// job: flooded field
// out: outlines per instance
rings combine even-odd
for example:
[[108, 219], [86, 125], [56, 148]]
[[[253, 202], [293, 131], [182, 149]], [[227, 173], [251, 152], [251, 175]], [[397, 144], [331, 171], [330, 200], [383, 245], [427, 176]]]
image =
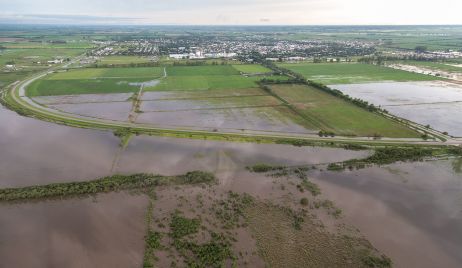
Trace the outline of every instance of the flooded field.
[[462, 86], [440, 81], [435, 82], [376, 83], [362, 84], [340, 85], [331, 86], [351, 96], [360, 98], [376, 105], [379, 105], [393, 114], [424, 125], [428, 124], [432, 127], [443, 132], [445, 131], [454, 136], [462, 136], [462, 105]]
[[90, 94], [70, 95], [48, 96], [43, 96], [33, 97], [32, 99], [37, 102], [44, 105], [53, 104], [76, 104], [80, 103], [103, 102], [123, 102], [128, 100], [133, 94], [131, 93], [114, 93], [112, 94]]
[[186, 90], [182, 91], [178, 90], [172, 91], [158, 91], [144, 92], [141, 99], [144, 100], [175, 99], [181, 99], [188, 98], [186, 99], [197, 98], [224, 97], [241, 96], [268, 95], [262, 89], [258, 88], [250, 88], [248, 89], [244, 89], [222, 90]]
[[188, 99], [166, 100], [147, 101], [143, 101], [141, 106], [141, 110], [145, 112], [162, 111], [191, 110], [198, 109], [218, 109], [223, 108], [264, 106], [272, 106], [281, 105], [281, 102], [275, 98], [271, 96], [253, 96], [249, 97], [245, 96], [239, 97], [232, 97], [214, 98], [198, 100], [196, 99]]
[[129, 114], [132, 108], [132, 102], [107, 102], [105, 103], [91, 103], [69, 104], [64, 104], [48, 105], [48, 107], [61, 111], [78, 115], [83, 116], [104, 119], [119, 121], [128, 121]]
[[356, 171], [337, 172], [313, 172], [312, 176], [316, 178], [315, 182], [319, 184], [325, 194], [345, 211], [346, 218], [350, 224], [356, 225], [367, 238], [378, 248], [393, 259], [396, 267], [460, 267], [462, 263], [462, 257], [460, 253], [462, 248], [462, 175], [460, 171], [460, 160], [441, 161], [420, 163], [404, 163], [381, 167], [374, 167]]
[[141, 267], [143, 258], [145, 226], [144, 221], [147, 197], [139, 195], [131, 195], [124, 193], [99, 194], [96, 198], [74, 199], [9, 205], [0, 203], [0, 241], [0, 251], [1, 267]]
[[163, 112], [157, 112], [143, 113], [138, 116], [137, 123], [145, 123], [162, 126], [201, 128], [236, 131], [245, 130], [273, 131], [309, 133], [305, 128], [295, 123], [286, 115], [291, 113], [286, 107], [262, 107], [260, 108], [219, 109], [211, 110], [197, 110], [185, 111]]
[[[314, 200], [332, 200], [343, 212], [343, 219], [333, 220], [332, 215], [324, 210], [311, 210], [327, 229], [311, 229], [319, 223], [307, 221], [304, 231], [293, 231], [290, 219], [268, 203], [300, 209], [300, 199], [311, 194], [297, 190], [298, 178], [271, 177], [250, 172], [245, 168], [259, 163], [289, 166], [309, 166], [369, 156], [370, 151], [352, 151], [341, 149], [268, 144], [241, 143], [142, 136], [134, 136], [123, 151], [119, 146], [119, 141], [112, 133], [65, 127], [19, 116], [0, 107], [0, 145], [2, 149], [0, 156], [0, 185], [5, 188], [58, 182], [86, 180], [117, 173], [129, 174], [143, 172], [171, 175], [180, 174], [193, 170], [213, 171], [220, 183], [209, 188], [189, 186], [179, 187], [163, 187], [157, 190], [158, 199], [155, 203], [153, 220], [159, 223], [156, 230], [165, 232], [161, 225], [168, 226], [171, 215], [177, 207], [186, 217], [204, 217], [203, 227], [215, 232], [214, 204], [224, 201], [229, 191], [253, 195], [258, 202], [248, 210], [249, 228], [232, 229], [233, 235], [239, 239], [233, 246], [233, 250], [247, 252], [240, 261], [252, 267], [264, 267], [264, 263], [269, 261], [287, 266], [297, 263], [313, 264], [313, 259], [303, 257], [306, 252], [293, 251], [290, 240], [280, 237], [290, 237], [303, 244], [305, 249], [319, 257], [316, 261], [335, 265], [336, 261], [344, 261], [342, 253], [348, 255], [342, 242], [325, 231], [336, 233], [344, 223], [357, 228], [378, 249], [392, 258], [396, 267], [460, 267], [462, 260], [460, 253], [462, 246], [462, 180], [460, 160], [453, 160], [419, 163], [401, 163], [380, 167], [373, 167], [355, 171], [335, 172], [311, 170], [308, 175], [320, 188], [322, 195]], [[0, 204], [0, 239], [0, 258], [7, 267], [34, 266], [42, 267], [55, 266], [80, 267], [95, 263], [99, 266], [140, 267], [143, 256], [147, 197], [143, 195], [132, 195], [123, 192], [100, 195], [92, 198], [46, 201], [16, 204]], [[256, 244], [269, 250], [279, 243], [288, 258], [276, 258], [280, 252], [268, 250], [262, 259], [256, 251]], [[158, 251], [159, 264], [171, 263], [171, 256], [166, 251]], [[328, 258], [333, 251], [337, 252], [336, 258]], [[277, 225], [267, 225], [268, 217]], [[198, 195], [209, 201], [198, 202]]]
[[0, 187], [6, 187], [34, 185], [54, 182], [84, 180], [109, 174], [114, 156], [118, 150], [119, 140], [110, 132], [97, 131], [66, 127], [20, 116], [0, 106], [0, 146], [1, 150], [0, 157]]
[[181, 139], [143, 136], [133, 137], [128, 146], [121, 155], [115, 172], [131, 173], [136, 172], [151, 172], [171, 175], [185, 172], [196, 169], [212, 171], [223, 170], [235, 172], [242, 170], [249, 166], [259, 163], [267, 163], [277, 165], [304, 165], [325, 163], [335, 161], [342, 161], [353, 158], [360, 158], [368, 155], [368, 151], [352, 151], [340, 149], [313, 147], [300, 147], [272, 144], [235, 143], [227, 142]]

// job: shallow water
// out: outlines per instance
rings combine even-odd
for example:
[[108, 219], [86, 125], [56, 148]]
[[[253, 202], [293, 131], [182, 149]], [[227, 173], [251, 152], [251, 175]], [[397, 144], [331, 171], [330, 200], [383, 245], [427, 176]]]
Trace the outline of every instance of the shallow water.
[[424, 103], [447, 102], [462, 101], [462, 86], [455, 84], [438, 81], [439, 82], [392, 82], [376, 83], [356, 84], [336, 85], [330, 86], [340, 90], [345, 94], [347, 94], [353, 97], [358, 97], [375, 104], [380, 105], [394, 105], [413, 104]]
[[373, 167], [356, 171], [334, 172], [313, 172], [312, 176], [316, 178], [315, 182], [319, 184], [324, 194], [344, 210], [344, 215], [351, 224], [359, 228], [364, 235], [379, 249], [390, 256], [395, 261], [396, 267], [462, 267], [462, 257], [460, 253], [462, 249], [462, 175], [453, 170], [452, 160], [420, 163], [403, 163], [382, 167]]
[[443, 132], [448, 132], [451, 136], [462, 137], [462, 102], [458, 103], [442, 104], [432, 104], [409, 106], [402, 106], [384, 107], [393, 114], [424, 125], [429, 125], [433, 128]]
[[226, 97], [247, 96], [264, 95], [269, 96], [262, 89], [256, 88], [251, 88], [247, 89], [243, 89], [223, 90], [202, 90], [166, 91], [144, 91], [141, 100], [150, 100], [173, 99], [188, 99], [195, 98]]
[[143, 113], [138, 116], [137, 122], [151, 124], [159, 126], [202, 128], [229, 130], [242, 130], [269, 131], [289, 132], [310, 133], [307, 129], [295, 123], [273, 107], [267, 108], [250, 108], [228, 109], [204, 110], [181, 111], [163, 112], [149, 112]]
[[82, 116], [111, 120], [120, 121], [128, 121], [129, 114], [132, 108], [132, 102], [109, 102], [105, 103], [91, 103], [69, 104], [63, 104], [49, 105], [49, 107], [58, 110], [69, 113], [76, 114]]
[[158, 80], [149, 80], [151, 81], [139, 82], [133, 82], [127, 83], [131, 86], [140, 86], [149, 87], [153, 87], [160, 83], [160, 81]]
[[37, 102], [41, 104], [53, 104], [76, 103], [99, 102], [108, 102], [127, 101], [134, 93], [112, 93], [110, 94], [87, 94], [71, 95], [49, 96], [45, 96], [33, 97], [32, 99]]
[[[341, 149], [313, 147], [297, 147], [289, 145], [242, 143], [168, 138], [162, 137], [138, 136], [131, 139], [127, 147], [120, 156], [116, 171], [125, 173], [142, 172], [151, 172], [171, 175], [199, 169], [213, 171], [220, 169], [241, 169], [259, 163], [265, 163], [279, 165], [300, 165], [326, 163], [332, 161], [343, 161], [348, 159], [366, 157], [369, 153], [365, 151], [352, 151]], [[229, 165], [224, 164], [226, 158]]]
[[119, 140], [111, 132], [107, 132], [66, 127], [20, 116], [0, 106], [0, 183], [0, 187], [22, 186], [56, 182], [92, 179], [109, 174], [115, 154], [117, 153]]
[[95, 198], [77, 199], [20, 204], [0, 204], [0, 253], [1, 267], [141, 267], [143, 258], [145, 225], [145, 216], [147, 201], [145, 196], [122, 193], [100, 194]]
[[432, 127], [443, 132], [445, 131], [454, 136], [462, 136], [462, 86], [440, 81], [435, 82], [405, 82], [357, 84], [345, 85], [335, 85], [331, 87], [341, 90], [342, 92], [351, 96], [360, 98], [376, 105], [379, 105], [386, 109], [392, 114], [411, 120], [424, 125], [428, 124]]
[[275, 98], [271, 96], [259, 96], [257, 97], [232, 97], [209, 99], [204, 99], [200, 100], [194, 99], [170, 100], [143, 101], [141, 105], [141, 110], [146, 112], [155, 111], [174, 111], [178, 110], [199, 109], [213, 109], [230, 108], [237, 107], [260, 106], [280, 105], [282, 103]]
[[[119, 154], [119, 141], [112, 133], [66, 127], [19, 116], [13, 112], [0, 108], [0, 187], [24, 186], [54, 182], [92, 179], [117, 172], [126, 173], [150, 172], [168, 175], [181, 174], [188, 171], [200, 169], [215, 172], [224, 188], [252, 193], [265, 198], [273, 198], [275, 184], [263, 175], [246, 172], [244, 167], [259, 163], [279, 165], [307, 165], [339, 161], [367, 156], [368, 152], [316, 147], [298, 147], [287, 145], [240, 143], [143, 136], [133, 137], [124, 151]], [[436, 162], [396, 164], [340, 173], [314, 171], [311, 175], [320, 186], [323, 194], [343, 210], [346, 221], [357, 227], [374, 245], [393, 259], [397, 267], [462, 267], [462, 175], [460, 171], [460, 162], [440, 161]], [[145, 197], [122, 194], [99, 195], [97, 204], [90, 199], [55, 201], [12, 205], [0, 204], [0, 242], [0, 258], [7, 267], [88, 266], [95, 263], [102, 267], [119, 265], [123, 267], [140, 266], [143, 247]], [[110, 170], [115, 159], [115, 169]]]

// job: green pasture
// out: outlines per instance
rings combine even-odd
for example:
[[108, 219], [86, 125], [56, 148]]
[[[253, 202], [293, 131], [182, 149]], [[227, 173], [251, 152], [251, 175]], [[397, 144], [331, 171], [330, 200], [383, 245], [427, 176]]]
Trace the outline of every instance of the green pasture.
[[240, 65], [233, 65], [234, 68], [240, 72], [250, 74], [264, 73], [268, 73], [272, 71], [271, 70], [261, 65], [257, 64], [242, 64]]
[[307, 79], [326, 84], [341, 84], [362, 83], [384, 81], [395, 81], [399, 82], [410, 81], [424, 81], [435, 80], [436, 78], [428, 75], [418, 74], [376, 65], [355, 63], [301, 63], [289, 64], [286, 63], [278, 65], [280, 66], [301, 74]]
[[304, 118], [308, 125], [304, 125], [311, 129], [314, 125], [315, 128], [333, 132], [340, 135], [367, 136], [379, 136], [398, 138], [415, 138], [419, 137], [418, 133], [410, 129], [405, 126], [379, 115], [368, 111], [353, 104], [336, 97], [317, 89], [304, 85], [275, 85], [271, 87], [272, 91], [292, 105]]
[[163, 75], [163, 68], [159, 67], [148, 67], [132, 68], [129, 67], [125, 68], [91, 68], [71, 69], [68, 71], [60, 71], [46, 77], [45, 79], [49, 80], [86, 79], [109, 78], [152, 78], [150, 79], [158, 78]]

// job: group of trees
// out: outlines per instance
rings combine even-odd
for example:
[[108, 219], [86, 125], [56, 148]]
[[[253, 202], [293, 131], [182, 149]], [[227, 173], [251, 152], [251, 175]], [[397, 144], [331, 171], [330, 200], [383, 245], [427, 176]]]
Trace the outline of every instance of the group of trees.
[[151, 174], [115, 175], [90, 181], [62, 183], [57, 183], [38, 186], [32, 186], [20, 188], [8, 188], [0, 189], [0, 201], [9, 201], [29, 199], [56, 198], [79, 195], [87, 195], [105, 192], [117, 191], [127, 189], [142, 189], [148, 187], [173, 183], [180, 184], [188, 184], [211, 183], [215, 180], [214, 174], [202, 171], [193, 171], [182, 175], [169, 177]]
[[273, 83], [277, 84], [288, 83], [296, 83], [305, 84], [316, 88], [336, 97], [338, 97], [342, 99], [352, 103], [360, 107], [372, 112], [381, 112], [388, 113], [388, 111], [380, 108], [372, 104], [358, 98], [353, 98], [348, 95], [343, 94], [343, 92], [329, 87], [323, 84], [313, 81], [305, 79], [302, 75], [287, 69], [278, 66], [272, 62], [264, 60], [260, 63], [268, 68], [273, 70], [276, 74], [285, 75], [291, 77], [292, 79], [286, 81], [280, 80], [263, 79], [259, 82], [264, 83]]

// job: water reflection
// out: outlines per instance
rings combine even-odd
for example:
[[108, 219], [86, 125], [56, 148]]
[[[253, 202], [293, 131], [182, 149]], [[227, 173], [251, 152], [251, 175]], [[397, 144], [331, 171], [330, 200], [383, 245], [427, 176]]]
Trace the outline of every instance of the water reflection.
[[119, 140], [110, 132], [105, 132], [67, 127], [20, 116], [0, 106], [0, 146], [1, 150], [0, 157], [0, 187], [26, 186], [31, 185], [65, 181], [85, 180], [90, 178], [94, 178], [109, 174], [114, 156], [118, 150]]
[[454, 161], [440, 161], [419, 163], [399, 163], [383, 167], [373, 167], [360, 170], [340, 172], [340, 173], [315, 171], [312, 175], [321, 186], [324, 193], [344, 209], [346, 217], [368, 237], [372, 243], [391, 256], [397, 263], [399, 267], [460, 267], [462, 263], [462, 258], [460, 254], [462, 247], [462, 177], [453, 171]]

